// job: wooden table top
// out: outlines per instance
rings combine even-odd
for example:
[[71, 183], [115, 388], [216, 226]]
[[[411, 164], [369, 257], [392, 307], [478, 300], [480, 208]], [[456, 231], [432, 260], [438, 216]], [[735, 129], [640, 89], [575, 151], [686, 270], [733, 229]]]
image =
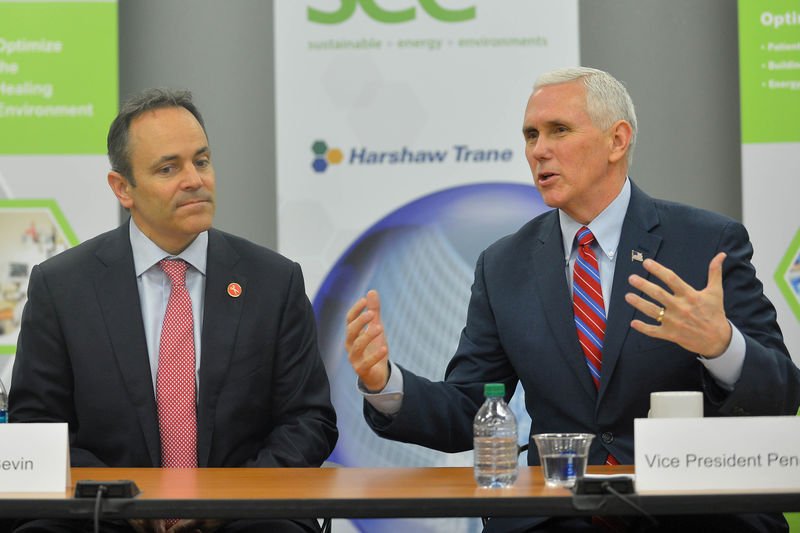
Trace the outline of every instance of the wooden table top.
[[[109, 499], [103, 504], [104, 516], [124, 518], [133, 517], [151, 518], [167, 516], [232, 518], [281, 517], [414, 517], [580, 515], [596, 514], [599, 508], [606, 514], [634, 514], [629, 506], [610, 496], [574, 496], [568, 489], [545, 487], [540, 467], [520, 467], [518, 480], [512, 487], [500, 489], [477, 488], [471, 467], [441, 468], [341, 468], [168, 469], [148, 468], [72, 468], [72, 487], [62, 493], [0, 493], [0, 516], [90, 517], [95, 503], [92, 498], [73, 498], [74, 484], [80, 480], [108, 481], [132, 479], [142, 492], [134, 498]], [[632, 494], [631, 499], [652, 513], [681, 514], [719, 512], [800, 511], [800, 493], [761, 491], [757, 493], [736, 492], [720, 493], [684, 491], [679, 494]], [[592, 474], [633, 473], [633, 466], [593, 466], [588, 469]]]

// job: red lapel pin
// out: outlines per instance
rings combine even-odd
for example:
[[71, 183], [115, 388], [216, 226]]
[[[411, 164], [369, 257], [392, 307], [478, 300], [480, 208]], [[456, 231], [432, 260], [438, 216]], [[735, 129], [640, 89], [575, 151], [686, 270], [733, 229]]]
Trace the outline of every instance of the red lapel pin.
[[238, 298], [242, 293], [242, 288], [238, 283], [230, 282], [227, 288], [227, 292], [230, 296], [234, 298]]

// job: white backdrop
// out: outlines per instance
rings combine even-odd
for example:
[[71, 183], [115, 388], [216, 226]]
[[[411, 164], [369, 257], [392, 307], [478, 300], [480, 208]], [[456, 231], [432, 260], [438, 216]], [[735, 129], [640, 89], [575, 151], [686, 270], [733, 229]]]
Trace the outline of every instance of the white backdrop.
[[[538, 0], [439, 0], [439, 4], [455, 10], [475, 6], [475, 18], [461, 22], [442, 22], [428, 15], [415, 0], [381, 3], [416, 10], [413, 21], [391, 24], [374, 21], [358, 4], [350, 19], [338, 24], [318, 24], [308, 20], [308, 8], [331, 11], [348, 2], [312, 0], [300, 2], [275, 1], [278, 229], [279, 250], [303, 265], [309, 295], [313, 296], [330, 266], [365, 228], [406, 201], [458, 184], [495, 181], [532, 182], [524, 159], [521, 129], [523, 111], [533, 83], [538, 73], [578, 62], [577, 1]], [[458, 145], [473, 150], [511, 151], [508, 160], [485, 162], [458, 160]], [[313, 144], [318, 141], [342, 153], [343, 160], [315, 173]], [[403, 155], [403, 148], [421, 158], [420, 151], [442, 156], [442, 160], [392, 163], [389, 156], [378, 162], [381, 152]]]
[[[504, 234], [510, 233], [546, 208], [535, 190], [523, 152], [522, 117], [534, 81], [541, 72], [579, 63], [577, 2], [557, 0], [399, 0], [395, 2], [364, 0], [275, 1], [278, 241], [280, 251], [301, 264], [318, 319], [320, 344], [332, 387], [332, 399], [339, 418], [340, 439], [331, 459], [347, 466], [443, 466], [472, 464], [472, 453], [448, 454], [377, 438], [363, 422], [360, 397], [343, 346], [345, 309], [369, 288], [379, 289], [394, 361], [433, 380], [441, 379], [464, 323], [474, 263], [480, 250]], [[338, 531], [480, 531], [478, 520], [362, 520], [335, 526]], [[511, 403], [520, 417], [520, 439], [526, 443], [529, 425], [520, 394]]]

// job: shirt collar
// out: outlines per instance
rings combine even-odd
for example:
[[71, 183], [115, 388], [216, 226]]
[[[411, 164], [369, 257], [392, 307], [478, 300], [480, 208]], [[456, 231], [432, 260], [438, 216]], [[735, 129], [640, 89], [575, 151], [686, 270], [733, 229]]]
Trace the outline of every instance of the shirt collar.
[[[600, 249], [610, 260], [614, 259], [620, 238], [624, 219], [631, 196], [631, 188], [629, 179], [627, 177], [620, 192], [616, 198], [593, 220], [587, 226], [593, 234], [596, 242]], [[578, 230], [585, 225], [576, 221], [562, 211], [558, 210], [564, 250], [566, 260], [569, 261], [574, 245], [574, 237]]]
[[137, 278], [164, 258], [181, 258], [205, 276], [206, 271], [208, 238], [208, 231], [202, 231], [189, 246], [176, 256], [170, 254], [159, 247], [142, 232], [131, 217], [129, 227], [129, 235], [132, 248], [135, 271]]

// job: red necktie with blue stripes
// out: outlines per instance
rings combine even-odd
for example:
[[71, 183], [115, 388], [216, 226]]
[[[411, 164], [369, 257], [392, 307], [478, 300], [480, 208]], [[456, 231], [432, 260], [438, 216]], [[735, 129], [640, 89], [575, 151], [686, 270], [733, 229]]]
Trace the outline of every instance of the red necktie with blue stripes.
[[589, 369], [596, 387], [599, 387], [602, 364], [602, 353], [606, 319], [597, 259], [590, 246], [595, 237], [587, 227], [582, 227], [576, 235], [579, 247], [573, 273], [573, 298], [574, 318], [580, 343]]
[[[589, 369], [595, 385], [598, 389], [602, 368], [602, 353], [606, 321], [606, 316], [603, 299], [597, 259], [591, 247], [591, 243], [595, 241], [594, 236], [587, 227], [583, 227], [576, 233], [576, 239], [578, 243], [578, 256], [575, 263], [573, 273], [573, 302], [574, 316], [578, 337]], [[616, 465], [620, 463], [609, 453], [605, 464]]]
[[[602, 367], [602, 353], [606, 321], [606, 316], [599, 273], [598, 261], [591, 247], [595, 237], [587, 227], [582, 227], [576, 234], [578, 245], [578, 254], [573, 271], [573, 300], [574, 318], [579, 340], [594, 383], [598, 390]], [[625, 531], [624, 524], [614, 517], [592, 516], [592, 523], [601, 531], [612, 532]], [[606, 465], [619, 465], [618, 461], [609, 453], [606, 460]]]

